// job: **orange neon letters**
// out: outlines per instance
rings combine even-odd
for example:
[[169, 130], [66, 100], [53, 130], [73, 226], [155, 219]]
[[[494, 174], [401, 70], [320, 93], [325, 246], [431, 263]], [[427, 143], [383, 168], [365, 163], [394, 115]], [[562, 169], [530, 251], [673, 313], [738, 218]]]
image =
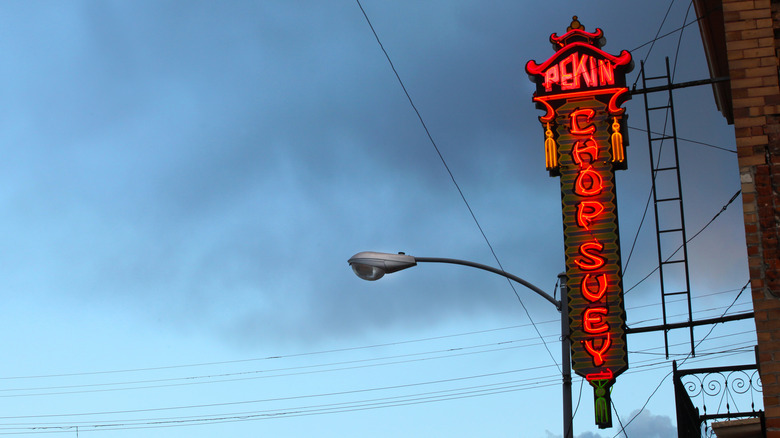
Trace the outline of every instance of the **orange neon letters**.
[[595, 170], [590, 165], [579, 172], [575, 181], [575, 186], [574, 190], [575, 194], [586, 197], [598, 195], [603, 190], [603, 180], [601, 174]]
[[566, 321], [570, 343], [572, 371], [590, 382], [594, 390], [596, 424], [602, 428], [612, 427], [610, 390], [617, 377], [628, 368], [618, 216], [616, 200], [616, 171], [626, 169], [627, 125], [626, 109], [619, 107], [632, 97], [624, 76], [633, 68], [631, 54], [624, 49], [617, 57], [601, 50], [604, 43], [601, 30], [587, 32], [573, 23], [564, 35], [553, 34], [550, 38], [556, 53], [541, 63], [529, 60], [524, 68], [536, 86], [533, 98], [536, 107], [545, 113], [539, 117], [544, 131], [545, 166], [551, 177], [560, 177], [566, 275]]
[[[573, 53], [574, 64], [573, 62], [576, 88], [579, 88], [580, 83], [579, 82], [581, 77], [585, 84], [587, 87], [597, 86], [597, 81], [595, 63], [595, 59], [589, 56], [584, 54], [577, 60], [577, 54]], [[588, 71], [588, 62], [589, 60], [592, 67]]]
[[582, 270], [591, 271], [601, 268], [605, 264], [605, 260], [600, 253], [603, 249], [603, 245], [597, 241], [589, 241], [591, 242], [586, 242], [580, 245], [579, 252], [582, 258], [576, 258], [574, 261]]
[[607, 368], [602, 371], [598, 373], [591, 373], [586, 375], [586, 380], [590, 381], [593, 380], [604, 380], [602, 379], [611, 380], [613, 377], [613, 373], [611, 369]]
[[608, 314], [608, 309], [605, 307], [588, 307], [583, 313], [582, 318], [584, 331], [589, 334], [599, 334], [609, 331], [609, 324], [604, 320], [604, 316]]
[[[595, 127], [591, 122], [595, 114], [595, 110], [588, 108], [578, 109], [571, 112], [570, 117], [571, 120], [570, 131], [573, 135], [592, 135], [595, 131]], [[581, 124], [587, 124], [584, 126]]]
[[577, 225], [582, 228], [589, 229], [590, 226], [604, 210], [604, 206], [601, 202], [584, 200], [577, 204]]
[[[534, 74], [540, 74], [544, 76], [543, 86], [547, 92], [551, 92], [555, 84], [559, 85], [563, 91], [576, 90], [584, 87], [593, 87], [609, 85], [614, 85], [615, 81], [614, 72], [616, 65], [608, 59], [600, 59], [588, 54], [575, 52], [562, 58], [556, 63], [548, 65], [542, 73], [541, 66], [527, 67], [528, 71]], [[622, 57], [614, 60], [619, 63], [623, 61]]]
[[584, 164], [590, 164], [594, 162], [598, 159], [598, 145], [593, 137], [591, 137], [583, 141], [576, 141], [572, 149], [572, 155], [574, 162], [582, 168], [585, 167]]
[[610, 85], [614, 84], [614, 66], [607, 60], [598, 60], [599, 70], [599, 75], [600, 85]]
[[546, 91], [552, 91], [552, 85], [560, 82], [560, 75], [558, 65], [556, 64], [546, 70], [544, 74], [545, 79], [543, 84]]
[[[608, 331], [606, 334], [606, 338], [595, 338], [587, 339], [582, 342], [587, 352], [592, 358], [594, 366], [599, 366], [603, 365], [605, 361], [603, 356], [609, 349], [611, 345], [611, 339], [610, 334]], [[597, 348], [595, 346], [595, 340], [601, 340], [601, 346]]]
[[[561, 87], [564, 90], [569, 90], [577, 88], [579, 81], [577, 81], [577, 86], [575, 86], [574, 77], [574, 66], [576, 53], [569, 56], [561, 60], [559, 64], [560, 73]], [[566, 64], [570, 65], [568, 72], [567, 70]]]
[[596, 289], [592, 291], [590, 284], [591, 273], [586, 273], [583, 277], [581, 284], [581, 293], [589, 302], [595, 302], [601, 299], [605, 294], [607, 290], [607, 277], [605, 273], [595, 277]]

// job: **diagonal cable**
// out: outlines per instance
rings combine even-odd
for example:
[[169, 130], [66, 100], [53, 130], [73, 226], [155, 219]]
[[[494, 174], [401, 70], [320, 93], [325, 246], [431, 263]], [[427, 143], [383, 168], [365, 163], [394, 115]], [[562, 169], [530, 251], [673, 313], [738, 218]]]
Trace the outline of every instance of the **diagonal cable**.
[[[390, 65], [402, 89], [419, 120], [431, 144], [434, 148], [462, 199], [500, 269], [505, 272], [503, 267], [493, 247], [480, 224], [476, 216], [437, 145], [412, 99], [393, 63], [382, 43], [368, 16], [359, 0], [356, 1], [379, 45]], [[509, 284], [527, 316], [531, 322], [539, 338], [543, 340], [543, 336], [532, 318], [530, 313], [520, 297], [513, 283], [507, 278], [508, 285]], [[545, 341], [544, 346], [552, 360], [560, 370], [560, 366], [549, 349]]]
[[[664, 376], [643, 405], [637, 412], [618, 432], [613, 438], [617, 438], [622, 432], [625, 436], [625, 428], [633, 422], [641, 413], [646, 407], [665, 381], [674, 372], [669, 372]], [[734, 305], [742, 294], [750, 284], [750, 280], [745, 284], [741, 289], [737, 295], [721, 316], [721, 318], [725, 317], [728, 312]], [[694, 349], [699, 347], [710, 335], [718, 324], [713, 324], [709, 331], [696, 345]], [[681, 366], [692, 357], [690, 351], [682, 361], [681, 361], [679, 366]]]
[[[650, 53], [651, 53], [656, 41], [660, 39], [659, 36], [662, 29], [667, 19], [675, 0], [672, 0], [669, 5], [662, 21], [659, 27], [655, 37], [650, 43], [649, 41], [650, 47], [645, 57], [644, 62], [646, 62], [649, 57]], [[639, 79], [639, 73], [636, 79], [633, 84], [633, 87], [635, 87]], [[639, 48], [633, 50], [637, 50]]]
[[[714, 215], [712, 219], [690, 238], [684, 243], [687, 244], [691, 242], [695, 238], [699, 235], [719, 217], [737, 198], [741, 192], [741, 190], [738, 190], [727, 203], [723, 206], [719, 212]], [[655, 268], [643, 278], [631, 287], [624, 292], [624, 295], [631, 291], [648, 278], [654, 273], [660, 269], [660, 266], [658, 266]], [[665, 262], [668, 262], [681, 248], [682, 250], [683, 245], [680, 245], [673, 253], [666, 258]]]

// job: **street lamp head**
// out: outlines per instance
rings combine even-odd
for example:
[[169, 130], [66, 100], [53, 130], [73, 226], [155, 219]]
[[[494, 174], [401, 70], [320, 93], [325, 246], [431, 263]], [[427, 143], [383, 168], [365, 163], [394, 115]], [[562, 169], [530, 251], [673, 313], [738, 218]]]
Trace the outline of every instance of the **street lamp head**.
[[352, 257], [347, 261], [357, 276], [365, 280], [374, 281], [383, 277], [386, 273], [390, 273], [405, 269], [416, 265], [416, 261], [414, 257], [402, 253], [394, 254], [375, 252], [359, 252]]

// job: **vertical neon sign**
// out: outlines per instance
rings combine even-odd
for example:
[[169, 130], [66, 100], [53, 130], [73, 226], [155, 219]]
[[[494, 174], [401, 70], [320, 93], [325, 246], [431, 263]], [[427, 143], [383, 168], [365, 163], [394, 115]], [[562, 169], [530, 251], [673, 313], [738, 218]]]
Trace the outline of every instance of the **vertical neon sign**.
[[616, 56], [601, 51], [604, 41], [601, 28], [592, 33], [586, 32], [575, 16], [571, 25], [562, 37], [552, 33], [550, 40], [557, 49], [554, 55], [541, 65], [529, 60], [525, 70], [538, 86], [533, 98], [538, 108], [546, 111], [540, 118], [544, 132], [545, 166], [551, 176], [560, 176], [566, 267], [568, 278], [568, 314], [571, 337], [572, 367], [577, 374], [588, 380], [594, 389], [596, 424], [601, 428], [612, 427], [610, 390], [617, 376], [628, 368], [615, 181], [615, 170], [626, 168], [625, 149], [627, 145], [625, 109], [619, 107], [629, 98], [625, 76], [634, 66], [627, 50]]

